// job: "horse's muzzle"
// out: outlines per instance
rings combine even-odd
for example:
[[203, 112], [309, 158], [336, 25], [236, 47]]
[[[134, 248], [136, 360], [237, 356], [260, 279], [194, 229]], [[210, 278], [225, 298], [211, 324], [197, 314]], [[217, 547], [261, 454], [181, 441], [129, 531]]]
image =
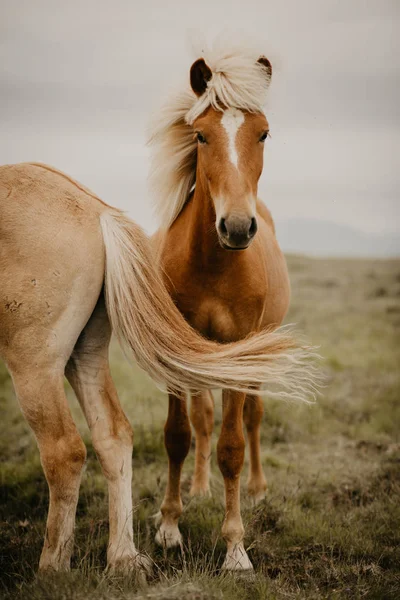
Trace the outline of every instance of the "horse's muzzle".
[[217, 229], [220, 243], [223, 248], [233, 250], [241, 250], [245, 249], [249, 246], [257, 231], [257, 222], [255, 217], [243, 217], [241, 216], [234, 215], [220, 219]]

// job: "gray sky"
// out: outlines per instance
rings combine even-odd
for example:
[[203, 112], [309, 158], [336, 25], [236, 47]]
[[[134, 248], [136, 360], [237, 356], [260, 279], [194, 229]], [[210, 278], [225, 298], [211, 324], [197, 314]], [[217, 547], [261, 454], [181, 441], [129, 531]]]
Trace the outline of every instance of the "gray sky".
[[274, 69], [267, 112], [273, 138], [267, 143], [264, 173], [260, 183], [260, 194], [278, 220], [293, 218], [318, 219], [348, 225], [369, 233], [400, 232], [400, 3], [396, 0], [241, 0], [201, 1], [179, 0], [136, 2], [129, 0], [70, 0], [62, 3], [52, 0], [0, 0], [0, 162], [43, 161], [62, 169], [83, 182], [110, 203], [125, 209], [150, 231], [155, 223], [146, 191], [147, 156], [144, 146], [146, 123], [167, 93], [187, 77], [191, 62], [190, 41], [197, 29], [211, 39], [222, 31], [242, 33], [260, 40], [260, 50], [270, 58]]

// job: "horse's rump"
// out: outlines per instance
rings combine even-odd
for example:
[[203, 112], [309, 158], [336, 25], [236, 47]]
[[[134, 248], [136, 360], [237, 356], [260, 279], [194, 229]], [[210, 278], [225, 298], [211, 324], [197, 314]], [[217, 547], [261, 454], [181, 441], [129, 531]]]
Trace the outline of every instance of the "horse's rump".
[[43, 345], [49, 347], [49, 355], [65, 357], [67, 353], [72, 351], [74, 343], [89, 317], [99, 297], [104, 277], [104, 253], [99, 221], [99, 212], [103, 207], [73, 182], [46, 168], [27, 164], [0, 166], [0, 352], [9, 364], [33, 359]]

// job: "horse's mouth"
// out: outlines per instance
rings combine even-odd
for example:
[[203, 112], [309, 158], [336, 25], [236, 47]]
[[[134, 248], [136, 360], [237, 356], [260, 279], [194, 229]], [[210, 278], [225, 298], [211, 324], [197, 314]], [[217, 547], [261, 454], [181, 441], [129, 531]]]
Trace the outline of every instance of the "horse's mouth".
[[238, 246], [230, 246], [219, 237], [218, 236], [219, 243], [221, 247], [225, 250], [232, 251], [238, 251], [245, 250], [250, 246], [251, 240], [246, 245]]

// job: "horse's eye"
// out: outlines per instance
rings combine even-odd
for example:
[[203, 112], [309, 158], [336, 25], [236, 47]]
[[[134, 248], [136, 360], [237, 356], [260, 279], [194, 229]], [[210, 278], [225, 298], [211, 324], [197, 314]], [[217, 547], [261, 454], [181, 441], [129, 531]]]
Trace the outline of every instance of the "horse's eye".
[[259, 139], [260, 142], [264, 142], [267, 138], [269, 133], [270, 132], [267, 131], [263, 132], [263, 133]]
[[206, 139], [202, 133], [198, 132], [197, 132], [196, 136], [198, 141], [200, 144], [204, 144], [206, 143]]

